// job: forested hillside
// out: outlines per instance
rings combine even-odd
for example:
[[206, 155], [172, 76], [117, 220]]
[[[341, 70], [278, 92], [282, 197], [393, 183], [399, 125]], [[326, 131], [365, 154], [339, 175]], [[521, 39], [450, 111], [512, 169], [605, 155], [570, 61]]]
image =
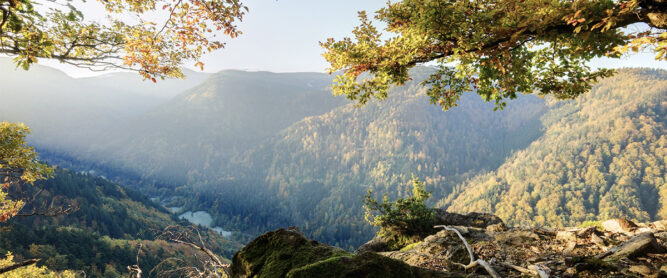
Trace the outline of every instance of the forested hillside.
[[625, 69], [614, 77], [603, 80], [593, 91], [573, 101], [562, 102], [548, 101], [549, 112], [541, 118], [545, 130], [544, 134], [527, 148], [516, 153], [497, 169], [487, 174], [473, 178], [457, 186], [457, 190], [451, 195], [452, 201], [442, 200], [440, 204], [451, 211], [468, 212], [492, 212], [513, 225], [566, 226], [578, 225], [585, 221], [618, 217], [627, 217], [640, 221], [667, 219], [667, 72], [647, 69]]
[[459, 211], [492, 211], [513, 224], [575, 225], [587, 220], [617, 216], [628, 216], [641, 220], [662, 218], [663, 200], [657, 197], [665, 179], [664, 161], [665, 71], [621, 70], [616, 77], [605, 80], [591, 93], [573, 101], [561, 102], [528, 95], [509, 102], [504, 111], [493, 111], [493, 104], [485, 103], [474, 93], [464, 94], [457, 107], [445, 112], [429, 104], [424, 87], [418, 84], [432, 69], [419, 67], [413, 71], [414, 80], [401, 87], [393, 88], [386, 101], [373, 101], [360, 108], [342, 98], [332, 97], [330, 92], [331, 76], [314, 73], [279, 74], [264, 72], [223, 71], [148, 112], [117, 121], [77, 149], [69, 150], [42, 148], [44, 157], [53, 162], [126, 182], [133, 187], [183, 211], [208, 211], [214, 218], [213, 225], [237, 232], [241, 239], [247, 240], [269, 229], [297, 224], [308, 236], [347, 249], [355, 248], [372, 236], [373, 231], [363, 218], [361, 199], [368, 189], [395, 198], [406, 194], [412, 173], [424, 181], [438, 205]]
[[[150, 270], [163, 260], [172, 257], [182, 257], [191, 256], [193, 251], [188, 247], [156, 240], [156, 235], [170, 225], [188, 225], [186, 221], [179, 220], [164, 208], [155, 204], [136, 191], [124, 188], [104, 179], [85, 174], [80, 174], [67, 170], [57, 169], [53, 178], [24, 187], [21, 193], [28, 196], [35, 196], [22, 211], [22, 214], [32, 216], [18, 216], [0, 226], [0, 253], [5, 254], [10, 251], [18, 258], [36, 258], [41, 259], [40, 265], [44, 265], [53, 270], [82, 270], [92, 277], [114, 277], [127, 272], [127, 266], [135, 264], [139, 244], [143, 245], [139, 263], [143, 270]], [[201, 230], [211, 249], [229, 258], [241, 245], [225, 239], [216, 233], [206, 229]], [[65, 208], [76, 208], [67, 214], [59, 213]], [[157, 272], [148, 276], [155, 277]]]
[[[213, 79], [144, 116], [153, 120], [150, 125], [137, 120], [138, 132], [128, 132], [125, 139], [106, 150], [115, 150], [113, 156], [125, 166], [134, 164], [147, 181], [146, 175], [157, 175], [163, 183], [175, 185], [175, 189], [151, 191], [176, 206], [183, 206], [189, 210], [207, 210], [216, 217], [216, 224], [227, 229], [238, 230], [254, 235], [281, 226], [297, 225], [317, 239], [351, 249], [362, 243], [372, 235], [372, 229], [364, 221], [361, 211], [361, 197], [369, 187], [395, 197], [404, 194], [412, 173], [428, 180], [429, 188], [442, 196], [448, 194], [456, 183], [480, 171], [496, 169], [513, 150], [524, 148], [541, 133], [539, 117], [544, 111], [543, 100], [530, 96], [519, 99], [504, 111], [494, 112], [491, 105], [483, 103], [474, 95], [465, 95], [459, 108], [446, 113], [427, 103], [423, 87], [414, 81], [398, 89], [386, 102], [375, 102], [361, 109], [339, 99], [333, 99], [325, 89], [331, 80], [325, 75], [297, 75], [258, 73], [222, 72], [219, 76], [224, 82]], [[305, 94], [298, 92], [319, 83], [320, 90]], [[253, 83], [259, 78], [269, 84], [259, 88]], [[424, 76], [431, 69], [421, 68], [417, 76]], [[266, 101], [271, 94], [283, 96], [271, 101]], [[177, 176], [187, 172], [187, 180]], [[292, 84], [282, 90], [279, 84]], [[301, 104], [308, 99], [309, 106]], [[315, 77], [317, 82], [306, 80]]]

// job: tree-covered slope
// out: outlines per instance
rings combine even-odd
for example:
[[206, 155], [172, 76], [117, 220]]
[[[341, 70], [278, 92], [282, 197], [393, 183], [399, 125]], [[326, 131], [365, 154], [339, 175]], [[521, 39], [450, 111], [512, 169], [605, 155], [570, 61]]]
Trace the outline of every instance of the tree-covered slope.
[[578, 225], [584, 221], [617, 217], [627, 217], [641, 221], [667, 218], [667, 137], [666, 133], [667, 107], [667, 71], [636, 69], [626, 69], [620, 71], [616, 76], [603, 80], [590, 92], [573, 101], [562, 102], [548, 101], [549, 111], [541, 118], [545, 129], [544, 134], [524, 150], [517, 152], [496, 170], [462, 183], [452, 195], [452, 201], [443, 200], [440, 204], [452, 211], [466, 212], [477, 211], [492, 212], [511, 224], [522, 225], [565, 226]]
[[464, 95], [460, 107], [446, 113], [429, 104], [424, 94], [425, 90], [416, 80], [397, 89], [387, 101], [370, 103], [362, 108], [349, 104], [337, 107], [326, 113], [304, 118], [281, 130], [261, 144], [239, 156], [234, 161], [239, 169], [249, 169], [248, 176], [239, 175], [234, 178], [192, 182], [177, 189], [177, 194], [187, 194], [187, 208], [210, 211], [224, 225], [254, 234], [282, 226], [297, 225], [317, 239], [351, 250], [372, 236], [372, 229], [364, 222], [360, 199], [368, 189], [373, 188], [379, 193], [387, 193], [394, 197], [404, 194], [412, 173], [426, 180], [430, 189], [444, 197], [458, 181], [481, 171], [496, 169], [513, 150], [524, 148], [541, 133], [539, 117], [545, 110], [541, 99], [532, 96], [524, 97], [511, 104], [505, 111], [493, 112], [492, 105], [483, 103], [474, 95]]
[[[194, 252], [187, 247], [156, 239], [156, 235], [169, 225], [189, 225], [184, 221], [178, 219], [164, 208], [155, 204], [136, 191], [124, 188], [107, 180], [86, 174], [82, 174], [67, 170], [56, 169], [54, 178], [38, 182], [34, 186], [26, 185], [21, 191], [21, 196], [28, 196], [30, 201], [20, 214], [33, 216], [18, 216], [0, 225], [0, 253], [5, 254], [10, 251], [18, 258], [41, 258], [40, 265], [45, 265], [54, 270], [84, 270], [90, 278], [104, 275], [127, 273], [126, 267], [135, 264], [139, 244], [142, 244], [139, 262], [143, 270], [149, 271], [161, 261], [170, 257], [188, 258]], [[208, 247], [227, 258], [231, 258], [234, 252], [240, 248], [240, 244], [227, 240], [215, 232], [202, 228], [202, 233], [207, 242]], [[57, 213], [68, 207], [75, 207], [79, 209], [67, 214]], [[50, 216], [40, 216], [46, 212]], [[148, 276], [156, 277], [154, 273]]]

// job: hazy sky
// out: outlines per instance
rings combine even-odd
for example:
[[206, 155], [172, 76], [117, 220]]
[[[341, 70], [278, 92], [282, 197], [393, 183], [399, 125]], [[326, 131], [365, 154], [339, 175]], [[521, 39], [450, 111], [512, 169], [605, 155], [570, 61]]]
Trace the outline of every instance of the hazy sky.
[[[386, 5], [386, 0], [337, 0], [333, 1], [315, 0], [243, 0], [250, 10], [238, 27], [245, 33], [236, 39], [226, 39], [227, 47], [205, 57], [205, 72], [215, 72], [226, 69], [263, 70], [278, 72], [325, 71], [327, 65], [321, 55], [322, 51], [318, 43], [329, 37], [340, 38], [350, 35], [353, 28], [358, 24], [357, 11], [364, 10], [372, 12]], [[658, 62], [652, 59], [655, 54], [641, 54], [618, 60], [602, 59], [593, 62], [592, 66], [611, 67], [653, 67], [667, 69], [667, 62]], [[46, 65], [58, 67], [73, 76], [87, 76], [99, 74], [82, 69], [65, 66], [56, 62], [42, 61]], [[94, 9], [87, 11], [94, 17], [99, 12]]]

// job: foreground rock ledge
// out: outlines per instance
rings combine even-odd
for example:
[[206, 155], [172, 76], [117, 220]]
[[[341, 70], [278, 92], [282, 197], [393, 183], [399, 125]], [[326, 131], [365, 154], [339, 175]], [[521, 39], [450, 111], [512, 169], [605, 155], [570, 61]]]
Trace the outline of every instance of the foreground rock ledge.
[[234, 255], [231, 269], [231, 277], [287, 277], [294, 278], [301, 277], [305, 278], [328, 277], [397, 277], [417, 278], [424, 277], [462, 277], [460, 276], [411, 266], [402, 261], [389, 258], [372, 252], [368, 252], [356, 255], [338, 248], [330, 246], [308, 239], [295, 229], [280, 229], [262, 234]]
[[[522, 228], [507, 227], [494, 216], [479, 214], [462, 215], [442, 214], [440, 220], [449, 222], [443, 224], [458, 230], [470, 245], [476, 258], [486, 260], [501, 277], [536, 277], [543, 274], [549, 277], [667, 277], [667, 255], [666, 251], [667, 235], [664, 221], [645, 224], [640, 223], [624, 230], [599, 226], [560, 229]], [[453, 231], [438, 231], [418, 242], [399, 250], [387, 250], [380, 237], [362, 246], [355, 254], [305, 238], [297, 229], [280, 229], [263, 234], [248, 244], [234, 256], [231, 271], [232, 277], [489, 277], [483, 268], [463, 269], [469, 260], [466, 249], [458, 236]], [[614, 220], [623, 223], [628, 220]]]

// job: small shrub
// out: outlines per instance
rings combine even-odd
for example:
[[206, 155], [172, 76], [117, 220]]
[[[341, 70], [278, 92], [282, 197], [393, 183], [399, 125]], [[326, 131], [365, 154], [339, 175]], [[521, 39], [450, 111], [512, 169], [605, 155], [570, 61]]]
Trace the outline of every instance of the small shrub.
[[413, 176], [412, 185], [412, 196], [405, 198], [400, 198], [393, 202], [390, 202], [386, 193], [381, 203], [372, 197], [372, 190], [369, 190], [365, 196], [363, 203], [366, 211], [365, 216], [366, 220], [371, 224], [381, 228], [379, 236], [388, 240], [391, 249], [399, 249], [405, 246], [419, 241], [433, 231], [435, 212], [430, 208], [425, 205], [425, 201], [432, 194], [425, 191], [423, 184], [419, 179]]

